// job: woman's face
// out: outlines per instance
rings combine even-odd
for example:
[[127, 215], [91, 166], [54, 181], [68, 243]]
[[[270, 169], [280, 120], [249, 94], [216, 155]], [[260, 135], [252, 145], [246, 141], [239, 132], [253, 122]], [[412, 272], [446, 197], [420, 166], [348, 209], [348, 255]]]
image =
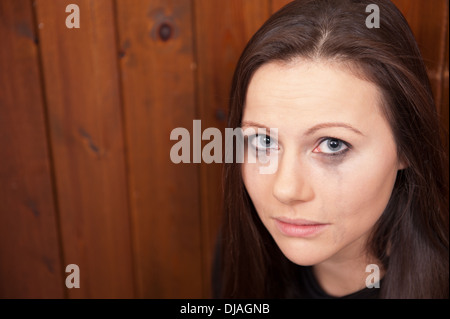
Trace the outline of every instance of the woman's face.
[[[379, 91], [375, 85], [360, 79], [336, 65], [318, 62], [310, 62], [300, 59], [290, 63], [267, 63], [258, 69], [249, 84], [243, 116], [242, 127], [244, 131], [249, 128], [278, 128], [277, 136], [272, 136], [267, 129], [267, 135], [247, 135], [246, 160], [242, 167], [244, 183], [261, 220], [287, 258], [298, 265], [315, 265], [329, 260], [340, 261], [353, 258], [363, 252], [368, 235], [385, 208], [391, 195], [397, 172], [402, 166], [397, 157], [396, 147], [390, 127], [382, 113]], [[268, 161], [278, 160], [275, 174], [261, 174], [260, 167], [266, 165]], [[263, 157], [266, 164], [260, 162]]]

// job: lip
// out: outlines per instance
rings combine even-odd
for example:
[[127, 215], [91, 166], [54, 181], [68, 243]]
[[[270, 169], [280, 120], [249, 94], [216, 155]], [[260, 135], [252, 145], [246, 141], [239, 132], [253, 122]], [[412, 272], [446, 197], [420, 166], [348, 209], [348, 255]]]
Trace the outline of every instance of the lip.
[[317, 235], [325, 229], [329, 224], [313, 221], [301, 219], [291, 219], [283, 217], [274, 218], [276, 226], [280, 232], [286, 236], [291, 237], [296, 237], [301, 238], [312, 237]]

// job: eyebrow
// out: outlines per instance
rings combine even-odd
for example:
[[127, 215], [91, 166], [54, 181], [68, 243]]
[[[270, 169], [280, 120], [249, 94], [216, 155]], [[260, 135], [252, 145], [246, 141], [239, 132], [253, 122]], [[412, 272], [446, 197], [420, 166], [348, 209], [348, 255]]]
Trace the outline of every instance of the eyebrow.
[[[321, 129], [328, 128], [336, 127], [340, 127], [348, 129], [352, 131], [357, 134], [364, 136], [364, 134], [359, 130], [355, 128], [349, 124], [340, 122], [329, 122], [325, 123], [321, 123], [314, 126], [308, 129], [304, 134], [305, 136], [310, 135]], [[248, 126], [269, 129], [268, 127], [259, 123], [251, 121], [244, 121], [241, 123], [241, 127], [246, 127]]]
[[257, 122], [249, 121], [243, 121], [240, 126], [243, 127], [255, 127], [268, 129], [270, 128], [266, 126], [258, 123]]
[[318, 124], [308, 129], [304, 134], [305, 135], [310, 135], [321, 129], [335, 127], [340, 127], [348, 129], [352, 131], [357, 134], [364, 136], [364, 134], [360, 131], [349, 124], [345, 123], [337, 122], [330, 122], [328, 123], [324, 123]]

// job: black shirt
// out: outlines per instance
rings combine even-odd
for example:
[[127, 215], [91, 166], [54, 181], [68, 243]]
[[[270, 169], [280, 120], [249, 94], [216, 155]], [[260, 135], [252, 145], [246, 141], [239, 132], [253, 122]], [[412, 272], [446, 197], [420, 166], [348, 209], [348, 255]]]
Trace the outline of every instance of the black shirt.
[[[299, 267], [299, 278], [301, 282], [302, 293], [301, 298], [316, 299], [379, 299], [379, 288], [365, 288], [345, 296], [339, 297], [332, 296], [326, 293], [322, 288], [315, 277], [313, 272], [312, 267]], [[381, 280], [380, 283], [381, 286]]]
[[[315, 299], [379, 299], [379, 288], [365, 288], [345, 296], [339, 297], [332, 296], [326, 293], [322, 288], [315, 277], [313, 271], [312, 266], [296, 266], [295, 274], [293, 277], [294, 287], [291, 292], [285, 297], [290, 298]], [[221, 284], [221, 277], [220, 262], [221, 258], [220, 253], [220, 241], [217, 241], [212, 272], [212, 292], [213, 298], [220, 298]], [[382, 278], [380, 281], [380, 287], [382, 284]], [[298, 286], [294, 284], [297, 282]]]

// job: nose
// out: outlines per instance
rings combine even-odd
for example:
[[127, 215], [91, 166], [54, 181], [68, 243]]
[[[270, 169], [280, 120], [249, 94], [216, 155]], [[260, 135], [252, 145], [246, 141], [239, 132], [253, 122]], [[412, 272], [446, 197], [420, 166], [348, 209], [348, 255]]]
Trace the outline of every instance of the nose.
[[312, 200], [315, 195], [311, 178], [306, 165], [302, 165], [301, 160], [299, 155], [294, 153], [290, 154], [286, 152], [279, 159], [278, 168], [275, 174], [276, 174], [273, 186], [273, 194], [277, 200], [285, 204], [291, 205], [297, 202], [306, 202]]

